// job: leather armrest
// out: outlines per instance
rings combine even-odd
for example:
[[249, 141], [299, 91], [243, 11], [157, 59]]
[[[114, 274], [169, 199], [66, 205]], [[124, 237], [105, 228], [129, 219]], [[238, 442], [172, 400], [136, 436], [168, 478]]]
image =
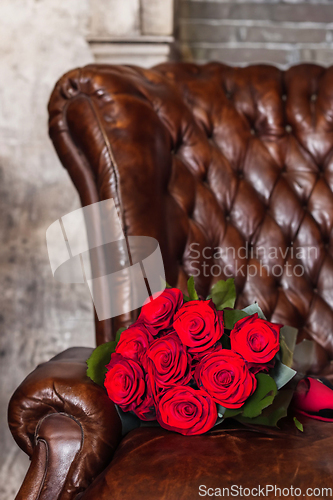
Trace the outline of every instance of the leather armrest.
[[15, 441], [31, 458], [31, 464], [23, 484], [17, 496], [17, 500], [71, 500], [80, 492], [85, 490], [94, 479], [111, 461], [113, 454], [121, 439], [121, 423], [116, 410], [103, 388], [93, 383], [86, 375], [86, 361], [92, 350], [87, 348], [70, 348], [47, 362], [38, 366], [22, 383], [11, 398], [8, 414], [9, 425]]

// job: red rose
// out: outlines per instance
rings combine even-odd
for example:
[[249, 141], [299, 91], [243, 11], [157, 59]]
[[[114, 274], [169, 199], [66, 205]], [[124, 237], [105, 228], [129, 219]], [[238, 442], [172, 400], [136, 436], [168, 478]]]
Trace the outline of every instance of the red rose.
[[141, 420], [148, 421], [156, 420], [156, 412], [154, 400], [151, 388], [149, 382], [150, 381], [147, 381], [146, 390], [146, 394], [144, 399], [142, 403], [134, 409], [134, 412]]
[[222, 351], [222, 346], [221, 342], [217, 342], [217, 343], [210, 347], [208, 349], [201, 352], [195, 353], [193, 353], [193, 360], [194, 362], [198, 361], [198, 362], [202, 360], [203, 358], [209, 354], [210, 354]]
[[[253, 367], [252, 363], [263, 365], [272, 360], [275, 355], [279, 350], [279, 333], [282, 325], [271, 323], [258, 317], [257, 313], [236, 322], [230, 334], [231, 345], [231, 349], [241, 355]], [[265, 368], [261, 366], [260, 369]]]
[[210, 430], [214, 425], [217, 419], [217, 412], [216, 405], [208, 394], [200, 390], [194, 389], [188, 386], [175, 386], [165, 392], [159, 402], [157, 410], [157, 419], [161, 426], [166, 429], [178, 432], [184, 435], [192, 435], [201, 434]]
[[243, 358], [239, 354], [223, 348], [222, 351], [205, 356], [197, 366], [195, 372], [195, 377], [198, 387], [206, 391], [213, 399], [216, 402], [227, 408], [238, 408], [242, 406], [249, 396], [251, 396], [255, 390], [257, 385], [257, 381], [253, 374], [249, 371]]
[[109, 397], [114, 403], [119, 405], [124, 411], [128, 411], [133, 410], [142, 403], [146, 389], [146, 385], [142, 368], [136, 361], [127, 359], [117, 353], [113, 353], [111, 356], [111, 360], [107, 367], [108, 370], [105, 378], [104, 385], [107, 391]]
[[187, 384], [191, 378], [190, 362], [192, 361], [187, 353], [186, 347], [182, 344], [177, 334], [173, 332], [154, 341], [150, 346], [147, 352], [147, 361], [149, 381], [152, 387], [156, 386], [157, 389], [162, 389], [170, 387], [177, 384]]
[[116, 353], [120, 354], [123, 356], [140, 362], [141, 358], [146, 352], [154, 338], [146, 327], [142, 324], [135, 323], [130, 327], [121, 333], [120, 339], [116, 347]]
[[147, 327], [153, 327], [156, 331], [156, 333], [154, 331], [150, 332], [154, 335], [157, 334], [159, 330], [168, 328], [172, 325], [175, 312], [183, 305], [183, 294], [179, 289], [173, 288], [167, 288], [161, 294], [156, 297], [157, 293], [153, 295], [153, 300], [148, 299], [142, 308], [139, 318]]
[[199, 353], [206, 350], [217, 342], [221, 337], [223, 333], [223, 327], [218, 317], [214, 304], [209, 300], [205, 301], [198, 300], [185, 303], [176, 314], [173, 326], [184, 345], [188, 346], [191, 354]]

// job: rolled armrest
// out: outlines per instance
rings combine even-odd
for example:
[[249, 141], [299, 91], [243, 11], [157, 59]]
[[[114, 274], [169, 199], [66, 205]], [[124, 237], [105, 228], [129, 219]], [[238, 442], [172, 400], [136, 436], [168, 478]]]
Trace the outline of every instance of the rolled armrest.
[[86, 361], [92, 350], [87, 348], [71, 348], [55, 357], [48, 362], [40, 365], [25, 379], [15, 392], [10, 401], [8, 415], [9, 425], [15, 441], [31, 458], [31, 464], [23, 484], [17, 496], [17, 500], [73, 500], [79, 492], [84, 491], [93, 480], [111, 461], [113, 454], [121, 439], [121, 423], [116, 410], [103, 388], [93, 383], [86, 375]]

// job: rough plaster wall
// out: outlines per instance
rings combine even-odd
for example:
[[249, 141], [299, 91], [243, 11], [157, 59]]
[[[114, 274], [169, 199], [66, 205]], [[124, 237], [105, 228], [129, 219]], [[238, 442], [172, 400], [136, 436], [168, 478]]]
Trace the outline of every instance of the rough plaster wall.
[[213, 60], [221, 61], [234, 65], [241, 65], [260, 62], [275, 64], [283, 68], [305, 61], [326, 65], [333, 64], [333, 0], [179, 0], [178, 26], [181, 50], [184, 59], [202, 63]]
[[62, 168], [47, 135], [47, 104], [50, 93], [57, 79], [68, 69], [93, 61], [85, 38], [89, 14], [89, 0], [1, 0], [0, 5], [0, 235], [1, 239], [0, 260], [0, 487], [0, 500], [13, 499], [27, 469], [28, 461], [24, 454], [15, 444], [7, 428], [6, 414], [9, 397], [22, 380], [35, 366], [63, 349], [73, 345], [94, 345], [93, 333], [92, 304], [84, 285], [63, 285], [55, 282], [50, 271], [44, 235], [48, 226], [62, 215], [79, 207], [79, 199], [66, 171]]

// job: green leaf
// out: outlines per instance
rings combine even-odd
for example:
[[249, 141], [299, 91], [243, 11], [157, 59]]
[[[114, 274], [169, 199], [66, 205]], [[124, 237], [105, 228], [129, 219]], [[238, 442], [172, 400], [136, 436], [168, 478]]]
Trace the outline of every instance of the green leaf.
[[276, 384], [278, 390], [279, 390], [284, 386], [295, 376], [297, 372], [284, 364], [280, 361], [279, 356], [280, 355], [277, 355], [276, 360], [274, 367], [269, 372], [270, 375], [274, 380]]
[[263, 409], [272, 404], [273, 400], [277, 393], [277, 387], [275, 382], [273, 378], [266, 374], [262, 373], [258, 373], [256, 376], [257, 382], [257, 387], [253, 395], [249, 397], [242, 407], [243, 413], [242, 413], [245, 418], [253, 418], [261, 414]]
[[294, 393], [293, 389], [284, 389], [279, 390], [271, 405], [264, 409], [260, 415], [256, 417], [252, 418], [246, 418], [241, 415], [235, 417], [238, 421], [244, 424], [257, 425], [272, 426], [276, 427], [279, 420], [287, 415], [288, 408]]
[[248, 314], [243, 311], [235, 309], [224, 309], [223, 314], [224, 325], [226, 329], [233, 329], [234, 326], [237, 321], [244, 318], [248, 316]]
[[238, 409], [229, 409], [227, 408], [224, 413], [224, 418], [232, 418], [242, 413], [242, 407]]
[[189, 299], [192, 300], [198, 300], [199, 298], [197, 293], [195, 289], [195, 285], [194, 278], [193, 276], [190, 276], [189, 281], [188, 279], [187, 286], [189, 295]]
[[298, 420], [295, 416], [293, 419], [293, 420], [295, 424], [295, 425], [300, 432], [303, 432], [304, 431], [303, 426], [304, 425], [300, 422]]
[[257, 302], [256, 302], [252, 304], [243, 309], [242, 311], [246, 313], [248, 316], [258, 313], [258, 317], [262, 319], [266, 320], [266, 318], [263, 312], [259, 306]]
[[224, 309], [224, 324], [226, 328], [231, 330], [234, 326], [236, 322], [243, 318], [248, 317], [256, 313], [257, 313], [259, 318], [266, 319], [266, 318], [258, 304], [254, 303], [241, 310], [235, 309]]
[[234, 281], [234, 279], [230, 278], [226, 281], [222, 280], [218, 281], [212, 288], [209, 296], [212, 300], [218, 310], [221, 310], [227, 307], [233, 308], [236, 300], [236, 291]]
[[281, 328], [280, 333], [280, 344], [281, 360], [284, 365], [291, 367], [293, 362], [293, 353], [295, 348], [298, 331], [297, 329], [286, 325]]
[[110, 361], [111, 355], [115, 350], [117, 343], [116, 341], [113, 341], [102, 344], [95, 349], [90, 356], [87, 361], [87, 376], [97, 384], [103, 387], [106, 370], [106, 366]]
[[121, 327], [121, 329], [120, 327], [116, 333], [115, 340], [116, 344], [117, 343], [119, 342], [121, 335], [121, 333], [127, 329], [126, 327]]

